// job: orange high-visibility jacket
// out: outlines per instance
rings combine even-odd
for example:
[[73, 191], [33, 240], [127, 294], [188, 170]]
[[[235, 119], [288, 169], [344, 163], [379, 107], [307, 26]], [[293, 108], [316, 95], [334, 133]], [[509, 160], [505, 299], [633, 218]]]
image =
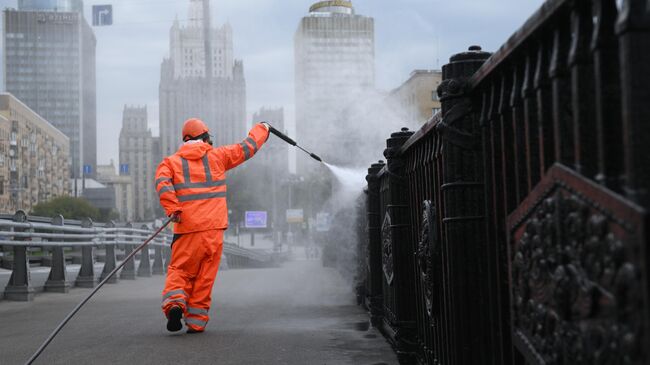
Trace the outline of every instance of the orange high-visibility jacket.
[[252, 157], [268, 138], [269, 133], [263, 125], [257, 124], [251, 129], [247, 138], [239, 144], [228, 145], [214, 148], [208, 144], [203, 142], [191, 141], [183, 144], [175, 154], [164, 159], [157, 168], [155, 179], [155, 183], [161, 204], [168, 216], [178, 211], [182, 212], [181, 217], [181, 222], [174, 225], [174, 232], [179, 234], [217, 229], [226, 229], [228, 225], [228, 211], [226, 201], [226, 171], [235, 167]]

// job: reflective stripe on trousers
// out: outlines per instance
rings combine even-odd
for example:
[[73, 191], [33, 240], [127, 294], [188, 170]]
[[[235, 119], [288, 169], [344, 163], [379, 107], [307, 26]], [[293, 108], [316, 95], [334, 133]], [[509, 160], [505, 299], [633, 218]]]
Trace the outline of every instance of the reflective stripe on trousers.
[[200, 308], [190, 307], [189, 306], [187, 310], [189, 314], [198, 315], [202, 315], [207, 316], [208, 314], [208, 310]]
[[185, 321], [188, 326], [199, 327], [199, 329], [203, 329], [207, 324], [207, 321], [203, 321], [203, 320], [191, 317], [190, 318], [186, 318], [186, 320]]

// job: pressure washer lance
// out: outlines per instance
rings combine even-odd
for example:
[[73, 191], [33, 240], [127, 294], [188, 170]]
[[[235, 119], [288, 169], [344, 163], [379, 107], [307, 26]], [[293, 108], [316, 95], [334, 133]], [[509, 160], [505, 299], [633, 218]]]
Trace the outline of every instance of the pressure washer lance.
[[269, 127], [269, 131], [285, 141], [291, 145], [292, 145], [300, 149], [306, 153], [311, 157], [320, 162], [323, 162], [321, 158], [317, 155], [308, 151], [300, 146], [292, 139], [279, 131], [272, 126], [268, 123], [266, 123]]
[[171, 221], [171, 217], [151, 236], [127, 256], [122, 263], [121, 263], [114, 269], [100, 282], [98, 284], [91, 293], [78, 304], [64, 319], [55, 329], [38, 349], [25, 364], [28, 365], [32, 364], [39, 356], [62, 329], [68, 322], [83, 306], [93, 295], [125, 265], [133, 256], [141, 250], [168, 226]]

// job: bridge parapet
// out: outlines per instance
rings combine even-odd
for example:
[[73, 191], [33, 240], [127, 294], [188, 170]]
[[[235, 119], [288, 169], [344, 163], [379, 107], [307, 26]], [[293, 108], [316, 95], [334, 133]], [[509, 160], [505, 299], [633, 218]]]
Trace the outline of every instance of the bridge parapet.
[[[0, 245], [3, 249], [2, 266], [12, 270], [8, 285], [4, 290], [4, 298], [8, 300], [33, 301], [35, 289], [32, 285], [30, 274], [30, 266], [35, 263], [48, 264], [52, 268], [42, 290], [67, 293], [72, 285], [67, 276], [66, 261], [80, 260], [81, 266], [74, 285], [81, 287], [94, 287], [98, 281], [95, 272], [95, 264], [102, 260], [104, 264], [99, 279], [104, 279], [117, 265], [118, 260], [125, 257], [139, 244], [156, 231], [147, 225], [136, 228], [130, 223], [95, 223], [90, 220], [66, 220], [62, 217], [51, 218], [28, 216], [22, 210], [13, 215], [0, 215]], [[137, 270], [134, 259], [125, 265], [120, 274], [120, 279], [135, 280], [137, 276], [146, 277], [164, 274], [170, 261], [172, 236], [171, 231], [166, 231], [157, 236], [149, 245], [153, 247], [153, 259], [148, 249], [141, 251]], [[273, 266], [280, 260], [275, 255], [246, 249], [229, 243], [224, 243], [224, 255], [228, 256], [232, 267]], [[117, 276], [107, 283], [117, 283]]]

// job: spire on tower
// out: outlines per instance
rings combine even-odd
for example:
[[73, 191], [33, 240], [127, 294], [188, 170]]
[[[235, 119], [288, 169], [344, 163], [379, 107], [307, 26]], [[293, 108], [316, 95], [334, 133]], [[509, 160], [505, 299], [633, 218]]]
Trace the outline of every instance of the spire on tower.
[[203, 0], [190, 0], [188, 15], [188, 26], [192, 28], [201, 28], [203, 24]]

